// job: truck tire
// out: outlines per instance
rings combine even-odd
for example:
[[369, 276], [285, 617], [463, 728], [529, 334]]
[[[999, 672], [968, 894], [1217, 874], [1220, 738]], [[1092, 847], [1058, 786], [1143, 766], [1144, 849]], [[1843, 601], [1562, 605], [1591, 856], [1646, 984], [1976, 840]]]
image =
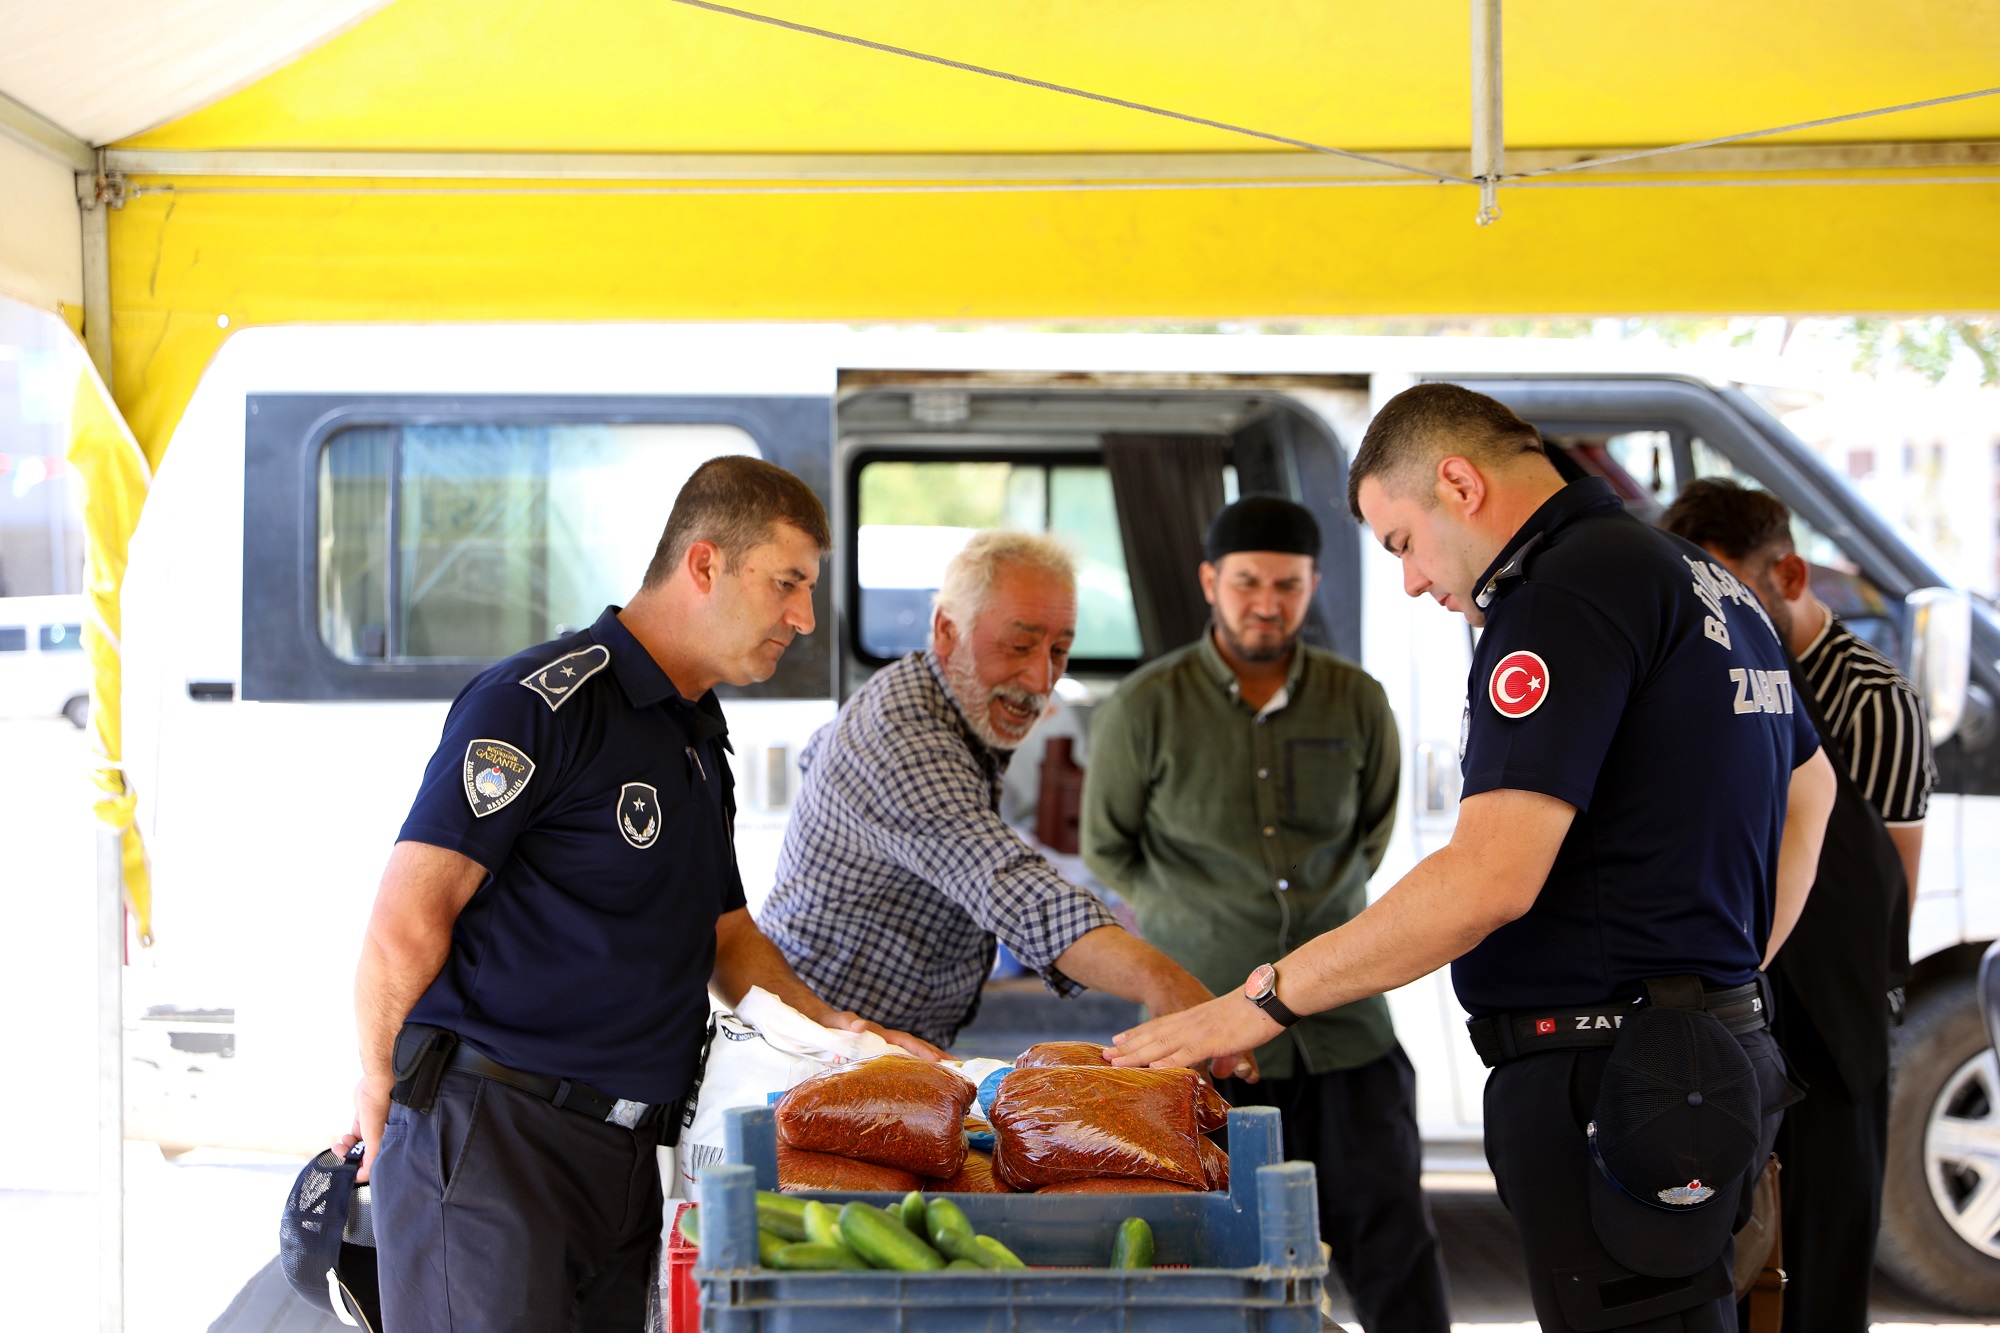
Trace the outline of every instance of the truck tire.
[[71, 698], [65, 702], [62, 711], [64, 717], [76, 728], [80, 730], [86, 727], [89, 715], [89, 700], [87, 696], [80, 695]]
[[1915, 1002], [1895, 1040], [1882, 1223], [1877, 1252], [1880, 1267], [1915, 1294], [1969, 1314], [2000, 1314], [2000, 1064], [1988, 1042], [1972, 977], [1945, 982]]

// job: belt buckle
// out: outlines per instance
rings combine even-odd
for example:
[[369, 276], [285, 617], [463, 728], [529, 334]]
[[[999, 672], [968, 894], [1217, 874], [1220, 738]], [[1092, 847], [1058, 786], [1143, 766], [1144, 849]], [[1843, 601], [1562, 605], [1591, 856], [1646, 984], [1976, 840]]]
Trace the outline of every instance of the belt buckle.
[[634, 1129], [648, 1109], [648, 1103], [631, 1101], [622, 1098], [615, 1101], [611, 1110], [605, 1117], [605, 1121], [629, 1129]]

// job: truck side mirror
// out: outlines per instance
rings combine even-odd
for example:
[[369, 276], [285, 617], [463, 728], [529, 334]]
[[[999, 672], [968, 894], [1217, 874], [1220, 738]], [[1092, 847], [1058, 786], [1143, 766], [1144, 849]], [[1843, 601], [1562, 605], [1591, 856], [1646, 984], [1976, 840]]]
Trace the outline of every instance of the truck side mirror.
[[1910, 678], [1923, 700], [1928, 718], [1931, 745], [1940, 746], [1956, 734], [1965, 714], [1971, 649], [1971, 606], [1969, 596], [1961, 589], [1930, 587], [1913, 591], [1905, 599], [1911, 610], [1911, 643]]

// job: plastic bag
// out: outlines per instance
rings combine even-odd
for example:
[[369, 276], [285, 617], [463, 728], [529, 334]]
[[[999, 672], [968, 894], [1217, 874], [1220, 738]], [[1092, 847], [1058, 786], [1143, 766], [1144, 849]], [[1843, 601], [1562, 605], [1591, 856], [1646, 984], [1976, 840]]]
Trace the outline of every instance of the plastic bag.
[[779, 1141], [795, 1149], [833, 1154], [944, 1180], [957, 1174], [967, 1153], [962, 1122], [975, 1097], [975, 1086], [950, 1068], [908, 1056], [889, 1056], [825, 1073], [794, 1086], [777, 1103], [775, 1115]]
[[1077, 1180], [1067, 1181], [1042, 1187], [1035, 1193], [1046, 1195], [1069, 1194], [1146, 1194], [1199, 1192], [1189, 1186], [1156, 1179], [1140, 1177], [1093, 1177]]
[[1102, 1047], [1093, 1043], [1078, 1041], [1041, 1042], [1020, 1053], [1015, 1062], [1015, 1068], [1077, 1066], [1094, 1067], [1110, 1067], [1102, 1052]]
[[1212, 1084], [1197, 1074], [1197, 1114], [1201, 1129], [1204, 1133], [1223, 1128], [1227, 1123], [1229, 1105]]
[[964, 1164], [955, 1176], [946, 1181], [925, 1181], [923, 1187], [935, 1192], [954, 1193], [1008, 1193], [1012, 1192], [998, 1180], [993, 1170], [991, 1157], [986, 1152], [968, 1151]]
[[786, 1192], [829, 1191], [892, 1191], [900, 1194], [923, 1187], [925, 1183], [912, 1173], [830, 1154], [797, 1150], [780, 1143], [777, 1150], [780, 1190]]
[[1229, 1174], [1230, 1168], [1228, 1154], [1210, 1139], [1204, 1136], [1199, 1145], [1208, 1191], [1227, 1191], [1229, 1187]]
[[668, 1181], [673, 1198], [692, 1196], [695, 1178], [702, 1167], [724, 1160], [724, 1112], [733, 1107], [767, 1105], [769, 1097], [829, 1069], [898, 1050], [877, 1035], [825, 1028], [762, 989], [753, 987], [739, 1002], [734, 1013], [715, 1013], [704, 1066], [685, 1112], [684, 1128], [675, 1155], [675, 1178]]
[[995, 1172], [1001, 1181], [1019, 1193], [1066, 1181], [1109, 1176], [1150, 1177], [1202, 1190], [1207, 1182], [1199, 1145], [1198, 1076], [1188, 1069], [1092, 1068], [1071, 1066], [1017, 1069], [1002, 1080], [990, 1116], [996, 1132]]

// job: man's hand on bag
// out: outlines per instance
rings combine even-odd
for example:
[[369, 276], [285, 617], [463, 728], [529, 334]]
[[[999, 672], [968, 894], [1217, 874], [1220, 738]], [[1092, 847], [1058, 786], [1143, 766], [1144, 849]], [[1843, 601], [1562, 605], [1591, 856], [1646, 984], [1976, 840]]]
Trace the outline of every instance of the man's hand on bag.
[[363, 1162], [357, 1175], [357, 1183], [367, 1183], [379, 1149], [388, 1114], [390, 1090], [394, 1081], [379, 1081], [364, 1077], [356, 1086], [354, 1093], [356, 1116], [350, 1131], [334, 1140], [330, 1147], [337, 1155], [345, 1156], [357, 1141], [366, 1144]]
[[909, 1033], [885, 1028], [850, 1011], [829, 1010], [818, 1018], [821, 1025], [836, 1030], [873, 1033], [911, 1054], [923, 1059], [935, 1062], [950, 1059], [948, 1053]]
[[[1180, 980], [1148, 1006], [1152, 1017], [1156, 1020], [1171, 1014], [1187, 1013], [1213, 1001], [1211, 993], [1194, 978], [1183, 973], [1184, 980]], [[1235, 1052], [1226, 1052], [1206, 1061], [1206, 1068], [1213, 1079], [1237, 1078], [1249, 1083], [1258, 1083], [1260, 1075], [1256, 1060], [1250, 1048]], [[1204, 1062], [1198, 1060], [1176, 1061], [1200, 1067]]]

